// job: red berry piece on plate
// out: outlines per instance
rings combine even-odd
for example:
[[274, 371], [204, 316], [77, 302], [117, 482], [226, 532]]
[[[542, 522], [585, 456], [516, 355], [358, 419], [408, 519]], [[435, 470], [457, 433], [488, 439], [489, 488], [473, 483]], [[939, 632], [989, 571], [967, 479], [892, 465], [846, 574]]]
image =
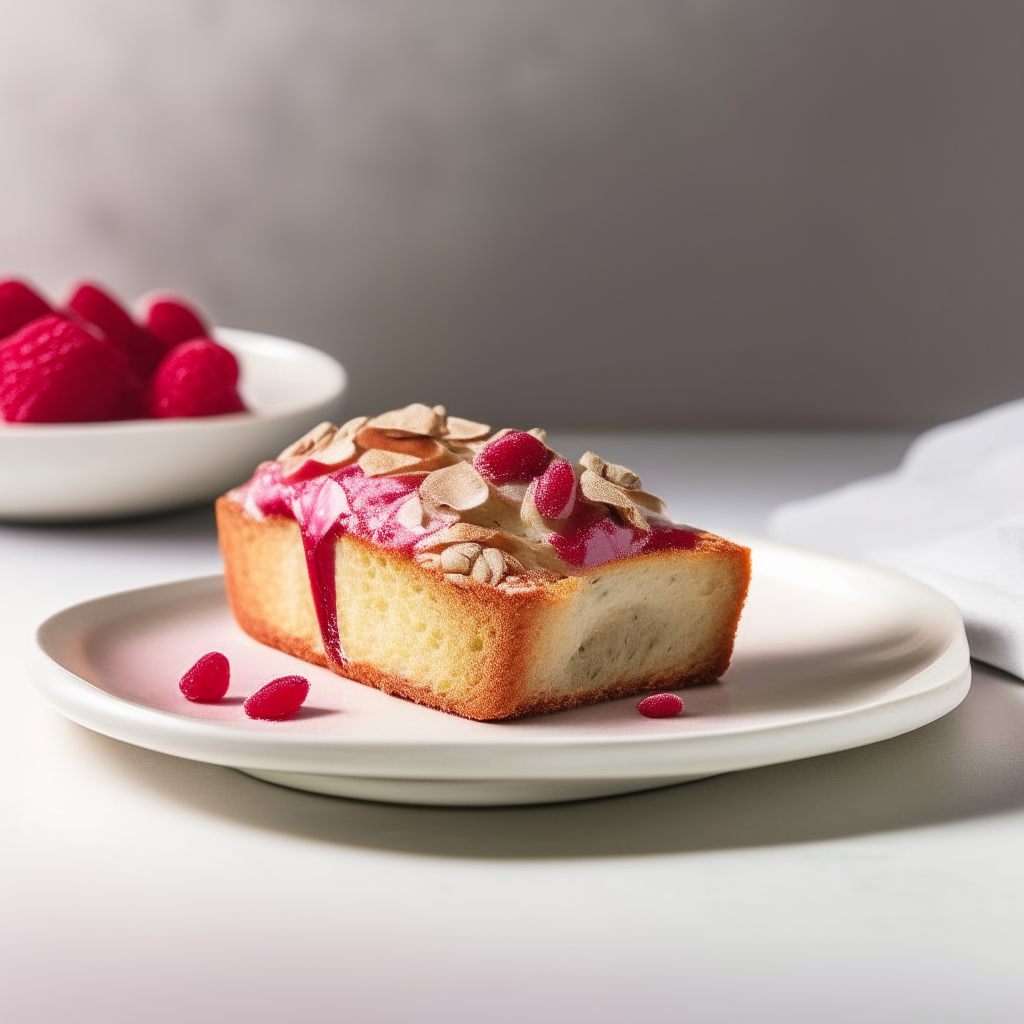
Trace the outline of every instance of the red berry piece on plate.
[[12, 279], [0, 282], [0, 339], [5, 338], [32, 321], [53, 312], [50, 305], [30, 287], [20, 280]]
[[179, 682], [179, 689], [188, 700], [199, 702], [216, 702], [224, 697], [229, 687], [230, 675], [229, 661], [225, 655], [215, 651], [204, 655], [184, 674]]
[[160, 363], [150, 384], [148, 408], [151, 416], [161, 418], [205, 416], [246, 411], [236, 388], [239, 373], [237, 361], [231, 352], [209, 339], [194, 339], [178, 345], [169, 352]]
[[575, 501], [577, 485], [573, 469], [569, 462], [563, 459], [553, 459], [536, 482], [533, 496], [535, 505], [541, 516], [551, 519], [566, 518], [571, 512]]
[[182, 342], [210, 335], [210, 328], [196, 309], [176, 295], [160, 293], [151, 297], [144, 305], [144, 318], [145, 326], [162, 341], [167, 350]]
[[121, 419], [130, 414], [138, 383], [121, 351], [108, 341], [93, 335], [58, 314], [50, 314], [33, 321], [15, 333], [0, 346], [0, 418], [12, 422], [54, 423], [59, 422], [84, 422]]
[[526, 432], [510, 431], [481, 449], [474, 458], [473, 465], [482, 476], [496, 484], [531, 480], [543, 472], [551, 456], [550, 450], [535, 436]]
[[110, 295], [94, 284], [86, 282], [76, 288], [67, 303], [67, 308], [98, 328], [114, 344], [124, 352], [133, 371], [143, 380], [148, 380], [166, 352], [166, 346], [147, 329], [136, 323], [129, 313]]
[[297, 712], [307, 697], [309, 689], [308, 679], [298, 675], [289, 675], [272, 680], [249, 696], [243, 704], [246, 715], [252, 719], [279, 720], [289, 717]]
[[684, 710], [684, 703], [676, 694], [664, 692], [652, 694], [640, 701], [637, 705], [637, 710], [646, 717], [653, 718], [663, 718], [676, 716]]

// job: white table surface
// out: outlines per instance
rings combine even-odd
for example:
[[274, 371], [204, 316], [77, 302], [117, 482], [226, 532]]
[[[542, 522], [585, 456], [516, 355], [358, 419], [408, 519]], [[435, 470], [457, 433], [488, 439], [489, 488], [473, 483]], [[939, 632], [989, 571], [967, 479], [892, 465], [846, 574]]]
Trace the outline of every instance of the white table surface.
[[[104, 592], [215, 571], [219, 564], [211, 516], [206, 510], [132, 523], [75, 528], [0, 527], [0, 756], [3, 765], [0, 894], [0, 1018], [5, 1022], [260, 1022], [781, 1021], [1018, 1021], [1024, 1019], [1024, 684], [977, 666], [973, 692], [954, 714], [913, 734], [867, 748], [632, 796], [536, 808], [452, 810], [390, 806], [321, 797], [274, 787], [228, 769], [180, 760], [108, 740], [66, 722], [33, 694], [22, 661], [33, 625], [60, 607]], [[727, 531], [758, 532], [773, 504], [894, 465], [908, 439], [902, 435], [691, 435], [552, 438], [570, 456], [589, 446], [640, 471], [648, 488], [667, 496], [677, 517]]]

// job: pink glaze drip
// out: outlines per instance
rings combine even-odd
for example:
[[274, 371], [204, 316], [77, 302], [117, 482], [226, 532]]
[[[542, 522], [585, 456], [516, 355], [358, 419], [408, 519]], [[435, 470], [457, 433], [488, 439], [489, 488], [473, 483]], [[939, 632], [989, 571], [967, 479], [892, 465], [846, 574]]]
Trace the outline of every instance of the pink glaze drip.
[[325, 650], [336, 663], [343, 664], [345, 657], [340, 640], [337, 612], [335, 569], [335, 539], [347, 533], [369, 540], [382, 547], [411, 554], [416, 542], [426, 535], [444, 528], [449, 523], [440, 521], [434, 528], [415, 533], [398, 522], [398, 510], [418, 488], [425, 474], [368, 478], [356, 464], [331, 473], [319, 466], [320, 475], [311, 475], [317, 467], [308, 465], [292, 479], [283, 479], [283, 467], [278, 463], [264, 463], [243, 490], [242, 504], [264, 515], [280, 515], [295, 519], [300, 527], [313, 599]]
[[[327, 655], [339, 665], [345, 663], [337, 618], [334, 539], [346, 534], [366, 539], [383, 548], [411, 555], [418, 541], [449, 526], [456, 518], [434, 520], [426, 529], [410, 530], [398, 520], [399, 510], [417, 490], [426, 474], [367, 478], [356, 464], [330, 473], [318, 463], [308, 462], [298, 474], [285, 480], [281, 463], [262, 463], [251, 481], [237, 492], [238, 500], [251, 514], [284, 516], [296, 520], [300, 527], [317, 618]], [[673, 548], [687, 550], [695, 547], [698, 534], [682, 527], [652, 523], [649, 533], [621, 523], [595, 506], [579, 502], [562, 531], [547, 538], [562, 560], [575, 568], [588, 568], [641, 553]]]
[[548, 539], [564, 562], [576, 568], [591, 568], [608, 562], [642, 553], [673, 548], [687, 550], [693, 549], [697, 541], [697, 533], [674, 525], [664, 526], [652, 523], [650, 533], [616, 521], [608, 514], [595, 513], [592, 507], [586, 508], [570, 517], [564, 532], [554, 534]]

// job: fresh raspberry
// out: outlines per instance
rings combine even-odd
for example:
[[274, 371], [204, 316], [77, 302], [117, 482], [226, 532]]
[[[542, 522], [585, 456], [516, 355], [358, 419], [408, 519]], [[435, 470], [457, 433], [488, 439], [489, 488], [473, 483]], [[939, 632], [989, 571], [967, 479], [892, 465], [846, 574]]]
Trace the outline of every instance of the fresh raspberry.
[[472, 463], [480, 474], [495, 484], [530, 480], [542, 473], [550, 457], [550, 451], [537, 437], [525, 432], [511, 431], [487, 445], [476, 454]]
[[254, 719], [271, 720], [279, 720], [289, 717], [298, 711], [308, 695], [309, 683], [307, 679], [298, 675], [289, 675], [272, 680], [249, 696], [244, 702], [243, 706], [247, 716]]
[[20, 280], [11, 279], [0, 281], [0, 339], [5, 338], [32, 321], [52, 312], [50, 305], [32, 289]]
[[194, 339], [175, 346], [162, 360], [150, 383], [148, 407], [150, 416], [162, 418], [205, 416], [245, 411], [245, 407], [236, 389], [238, 365], [234, 355], [210, 339]]
[[13, 422], [82, 422], [121, 419], [131, 415], [133, 398], [139, 383], [129, 368], [124, 354], [113, 344], [86, 331], [58, 314], [50, 314], [32, 321], [0, 345], [0, 418]]
[[199, 702], [216, 702], [224, 697], [229, 687], [230, 675], [229, 661], [224, 654], [214, 651], [200, 657], [192, 667], [188, 669], [179, 682], [179, 689], [188, 700]]
[[146, 328], [136, 323], [127, 311], [113, 298], [95, 284], [84, 282], [77, 287], [66, 304], [68, 309], [100, 329], [107, 338], [124, 352], [131, 368], [141, 380], [146, 381], [150, 378], [166, 351], [164, 343]]
[[160, 339], [167, 350], [182, 342], [201, 337], [208, 337], [211, 331], [197, 310], [180, 297], [169, 294], [157, 294], [150, 299], [146, 305], [145, 324], [149, 331]]
[[646, 717], [653, 718], [663, 718], [676, 716], [684, 710], [684, 703], [678, 696], [671, 693], [664, 692], [652, 694], [640, 701], [637, 705], [637, 710]]
[[553, 459], [536, 483], [533, 498], [536, 507], [541, 516], [551, 519], [565, 518], [571, 513], [576, 497], [576, 480], [572, 466], [565, 459]]

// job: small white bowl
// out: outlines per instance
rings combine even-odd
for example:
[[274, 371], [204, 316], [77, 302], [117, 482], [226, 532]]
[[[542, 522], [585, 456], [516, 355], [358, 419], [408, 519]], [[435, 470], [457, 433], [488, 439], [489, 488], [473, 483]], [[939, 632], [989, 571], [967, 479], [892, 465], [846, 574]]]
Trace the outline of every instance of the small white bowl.
[[295, 341], [238, 329], [218, 328], [214, 337], [234, 352], [240, 363], [240, 393], [251, 412], [208, 417], [73, 424], [0, 424], [0, 517], [25, 521], [67, 521], [108, 518], [158, 512], [207, 501], [247, 479], [260, 461], [271, 458], [315, 423], [336, 416], [347, 380], [344, 368], [331, 356]]

